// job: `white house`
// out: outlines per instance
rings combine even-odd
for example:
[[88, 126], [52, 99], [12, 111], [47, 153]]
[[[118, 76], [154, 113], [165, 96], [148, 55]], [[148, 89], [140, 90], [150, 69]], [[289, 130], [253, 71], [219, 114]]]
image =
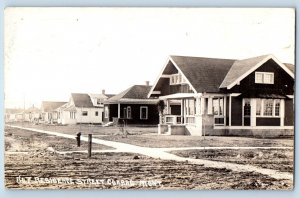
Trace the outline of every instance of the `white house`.
[[58, 108], [56, 110], [58, 113], [58, 123], [63, 125], [68, 124], [88, 123], [93, 124], [102, 124], [103, 120], [103, 101], [107, 99], [110, 96], [105, 95], [103, 91], [102, 94], [92, 94], [76, 93], [72, 93], [69, 102]]

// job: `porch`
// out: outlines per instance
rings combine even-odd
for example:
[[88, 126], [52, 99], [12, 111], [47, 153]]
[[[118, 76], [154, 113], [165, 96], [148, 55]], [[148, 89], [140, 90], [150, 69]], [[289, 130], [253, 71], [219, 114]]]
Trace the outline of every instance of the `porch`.
[[197, 94], [189, 93], [183, 93], [181, 94], [174, 94], [166, 96], [161, 96], [160, 99], [163, 103], [161, 108], [158, 129], [158, 134], [175, 135], [195, 135], [202, 136], [202, 126], [201, 103], [201, 95]]

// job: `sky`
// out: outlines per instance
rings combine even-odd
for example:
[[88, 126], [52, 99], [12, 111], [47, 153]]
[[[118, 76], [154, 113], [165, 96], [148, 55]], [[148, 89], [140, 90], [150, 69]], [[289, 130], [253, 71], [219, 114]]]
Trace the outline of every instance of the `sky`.
[[5, 102], [5, 108], [26, 108], [33, 105], [39, 107], [42, 101], [68, 101], [71, 93], [100, 93], [103, 89], [110, 94], [117, 94], [135, 84], [144, 84], [146, 80], [153, 84], [166, 62], [169, 55], [179, 55], [218, 58], [243, 59], [272, 53], [281, 62], [294, 64], [295, 56], [295, 14], [293, 9], [283, 8], [264, 9], [238, 8], [234, 9], [198, 8], [6, 8], [4, 14], [4, 72], [5, 80], [4, 84]]

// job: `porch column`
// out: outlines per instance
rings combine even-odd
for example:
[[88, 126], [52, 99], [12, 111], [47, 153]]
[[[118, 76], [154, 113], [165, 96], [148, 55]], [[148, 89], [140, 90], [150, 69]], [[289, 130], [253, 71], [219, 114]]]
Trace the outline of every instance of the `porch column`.
[[170, 109], [170, 107], [169, 100], [166, 100], [167, 114], [171, 114]]
[[231, 116], [232, 102], [232, 98], [231, 97], [233, 96], [229, 95], [229, 121], [228, 126], [231, 126]]
[[196, 105], [195, 103], [196, 107], [196, 111], [195, 114], [198, 115], [202, 114], [201, 113], [201, 108], [202, 110], [201, 106], [200, 97], [196, 97]]
[[196, 98], [196, 102], [195, 106], [196, 104], [195, 120], [195, 125], [196, 127], [199, 132], [200, 133], [198, 135], [202, 136], [202, 116], [201, 112], [203, 107], [202, 108], [202, 104], [201, 101], [205, 99], [203, 98], [202, 98], [199, 96], [197, 96]]
[[251, 98], [250, 101], [251, 110], [250, 115], [250, 126], [256, 126], [256, 100], [255, 98]]
[[184, 122], [184, 101], [185, 100], [181, 99], [181, 124], [185, 123]]
[[120, 119], [120, 103], [118, 103], [118, 119]]
[[227, 97], [225, 94], [225, 97], [223, 99], [223, 107], [224, 111], [223, 109], [224, 122], [224, 126], [226, 126], [227, 122], [226, 124], [227, 116], [226, 117], [227, 113]]
[[201, 102], [200, 100], [201, 105], [200, 103], [201, 107], [200, 106], [201, 111], [200, 114], [203, 115], [205, 114], [205, 98], [203, 97], [201, 97]]
[[183, 109], [183, 118], [182, 123], [184, 124], [186, 120], [186, 109], [185, 107], [186, 103], [185, 105], [186, 101], [185, 99], [182, 99]]
[[285, 112], [285, 107], [284, 109], [285, 104], [284, 99], [281, 99], [280, 102], [280, 126], [282, 126], [283, 128], [284, 124]]

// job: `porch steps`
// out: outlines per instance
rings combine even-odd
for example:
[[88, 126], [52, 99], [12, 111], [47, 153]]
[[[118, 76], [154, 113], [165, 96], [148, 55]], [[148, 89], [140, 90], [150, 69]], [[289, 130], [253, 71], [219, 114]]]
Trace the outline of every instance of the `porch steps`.
[[198, 136], [202, 136], [201, 128], [197, 128], [196, 126], [186, 126], [186, 132], [187, 134], [186, 135]]

